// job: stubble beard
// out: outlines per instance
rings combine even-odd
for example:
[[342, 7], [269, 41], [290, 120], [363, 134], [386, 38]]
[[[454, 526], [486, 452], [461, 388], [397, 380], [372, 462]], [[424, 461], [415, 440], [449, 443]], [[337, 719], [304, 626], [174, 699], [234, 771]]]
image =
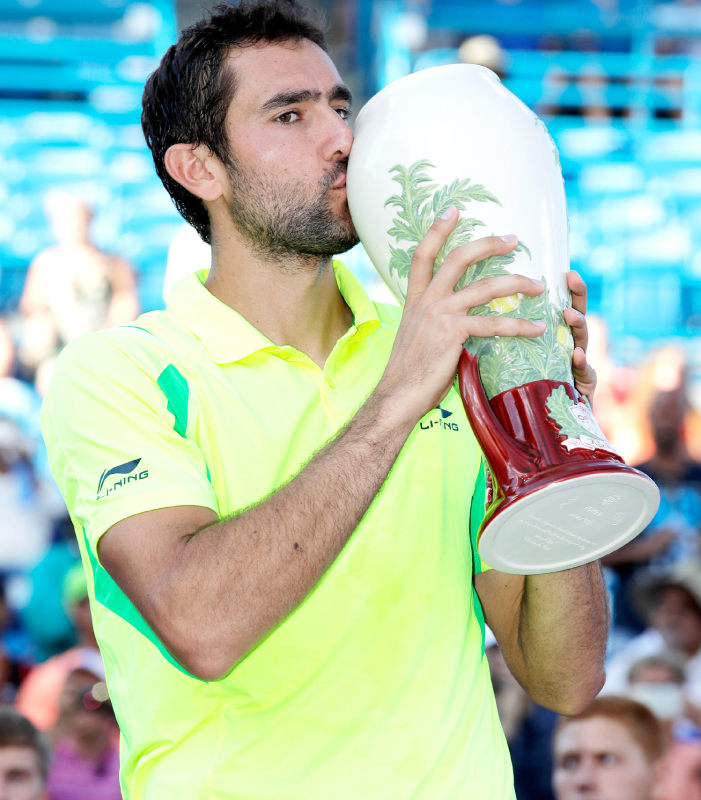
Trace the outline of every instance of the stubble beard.
[[339, 163], [334, 171], [323, 177], [311, 191], [308, 182], [302, 179], [284, 182], [278, 178], [248, 169], [234, 163], [228, 167], [232, 198], [228, 205], [231, 217], [237, 228], [250, 242], [256, 251], [263, 256], [283, 263], [328, 260], [331, 256], [345, 252], [358, 243], [359, 239], [346, 204], [341, 212], [334, 212], [331, 205], [331, 186], [346, 170], [346, 163]]

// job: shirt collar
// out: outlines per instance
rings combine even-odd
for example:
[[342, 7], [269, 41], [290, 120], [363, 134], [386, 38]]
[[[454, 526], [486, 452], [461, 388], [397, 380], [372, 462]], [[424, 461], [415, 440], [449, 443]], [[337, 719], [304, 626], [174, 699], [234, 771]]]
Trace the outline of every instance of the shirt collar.
[[[175, 283], [166, 299], [167, 306], [202, 342], [215, 363], [222, 364], [238, 361], [260, 350], [267, 350], [273, 354], [279, 353], [280, 349], [240, 314], [219, 300], [206, 289], [205, 284], [209, 271], [205, 269], [187, 275]], [[354, 325], [345, 336], [355, 340], [365, 337], [379, 328], [381, 323], [374, 305], [357, 278], [345, 265], [338, 261], [333, 261], [334, 274], [340, 291], [354, 316]]]

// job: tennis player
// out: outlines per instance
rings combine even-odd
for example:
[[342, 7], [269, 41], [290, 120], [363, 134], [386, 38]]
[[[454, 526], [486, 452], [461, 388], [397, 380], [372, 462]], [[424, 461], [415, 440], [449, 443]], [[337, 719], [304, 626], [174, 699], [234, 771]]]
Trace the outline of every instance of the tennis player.
[[[75, 341], [61, 355], [43, 410], [43, 426], [53, 470], [71, 512], [89, 581], [93, 615], [122, 736], [122, 787], [129, 800], [409, 800], [503, 800], [514, 797], [508, 751], [498, 719], [483, 647], [486, 617], [513, 672], [534, 700], [568, 715], [581, 712], [602, 686], [607, 624], [606, 594], [598, 564], [526, 579], [490, 571], [476, 553], [476, 534], [485, 509], [485, 475], [481, 455], [452, 384], [463, 343], [470, 335], [539, 336], [543, 326], [517, 319], [465, 316], [470, 308], [513, 293], [539, 294], [543, 287], [522, 276], [496, 277], [453, 292], [467, 265], [517, 246], [513, 234], [478, 239], [453, 251], [433, 278], [433, 260], [458, 219], [454, 208], [435, 221], [414, 256], [405, 310], [372, 302], [347, 267], [332, 258], [358, 242], [346, 201], [345, 175], [353, 138], [348, 122], [351, 95], [326, 52], [323, 31], [311, 12], [292, 0], [250, 0], [217, 7], [209, 18], [184, 31], [145, 85], [142, 121], [158, 172], [184, 218], [212, 245], [212, 269], [187, 276], [174, 286], [166, 309]], [[591, 395], [596, 377], [586, 362], [585, 287], [573, 274], [574, 309], [567, 313], [576, 335], [574, 367], [579, 389]]]

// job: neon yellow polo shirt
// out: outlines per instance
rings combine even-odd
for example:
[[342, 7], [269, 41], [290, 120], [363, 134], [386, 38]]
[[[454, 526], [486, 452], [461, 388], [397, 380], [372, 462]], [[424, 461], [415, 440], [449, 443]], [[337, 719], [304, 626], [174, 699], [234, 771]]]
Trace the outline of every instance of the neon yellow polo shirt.
[[224, 518], [264, 498], [286, 481], [349, 420], [379, 380], [389, 356], [400, 317], [399, 308], [372, 303], [352, 273], [335, 262], [337, 283], [354, 316], [354, 324], [335, 346], [323, 370], [293, 346], [278, 347], [204, 288], [206, 272], [186, 276], [174, 288], [166, 310], [144, 314], [135, 323], [85, 336], [67, 347], [60, 357], [43, 408], [42, 423], [52, 468], [72, 516], [88, 576], [94, 623], [121, 732], [121, 777], [124, 796], [132, 800], [435, 800], [514, 798], [509, 756], [497, 715], [483, 644], [483, 622], [471, 578], [483, 568], [474, 550], [474, 534], [484, 511], [484, 481], [479, 450], [454, 390], [414, 428], [380, 492], [335, 562], [300, 607], [222, 679], [207, 683], [188, 674], [172, 657], [98, 561], [97, 545], [102, 534], [125, 517], [157, 508], [185, 505], [207, 506]]

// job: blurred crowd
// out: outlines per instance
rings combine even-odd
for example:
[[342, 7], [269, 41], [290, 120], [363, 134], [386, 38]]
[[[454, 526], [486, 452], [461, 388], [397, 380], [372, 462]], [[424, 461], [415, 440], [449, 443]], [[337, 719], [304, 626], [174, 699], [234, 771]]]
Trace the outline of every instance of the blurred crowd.
[[57, 243], [36, 256], [29, 269], [18, 310], [0, 319], [0, 568], [0, 799], [5, 800], [118, 800], [121, 796], [118, 774], [118, 729], [109, 699], [102, 660], [93, 633], [86, 582], [70, 519], [48, 468], [39, 426], [41, 400], [60, 349], [82, 334], [134, 319], [139, 312], [134, 271], [128, 263], [99, 251], [90, 241], [91, 210], [87, 204], [63, 192], [47, 195], [46, 212]]
[[[655, 480], [663, 494], [660, 509], [650, 526], [638, 538], [603, 561], [613, 609], [606, 684], [599, 698], [580, 717], [563, 719], [532, 702], [512, 676], [488, 630], [486, 648], [501, 720], [512, 753], [518, 800], [570, 800], [591, 795], [621, 800], [701, 800], [701, 416], [695, 408], [685, 353], [678, 347], [661, 347], [633, 366], [616, 363], [610, 354], [607, 331], [601, 320], [591, 317], [589, 358], [600, 376], [594, 408], [598, 420], [617, 451]], [[41, 400], [60, 349], [79, 335], [133, 319], [139, 313], [134, 271], [128, 263], [99, 251], [90, 241], [91, 210], [86, 204], [64, 193], [48, 196], [45, 209], [57, 242], [31, 262], [18, 310], [0, 319], [0, 559], [0, 799], [96, 800], [120, 797], [118, 774], [118, 731], [91, 622], [87, 588], [71, 522], [48, 469], [38, 423]], [[173, 242], [165, 282], [167, 287], [194, 263], [206, 267], [209, 255], [186, 227]]]

